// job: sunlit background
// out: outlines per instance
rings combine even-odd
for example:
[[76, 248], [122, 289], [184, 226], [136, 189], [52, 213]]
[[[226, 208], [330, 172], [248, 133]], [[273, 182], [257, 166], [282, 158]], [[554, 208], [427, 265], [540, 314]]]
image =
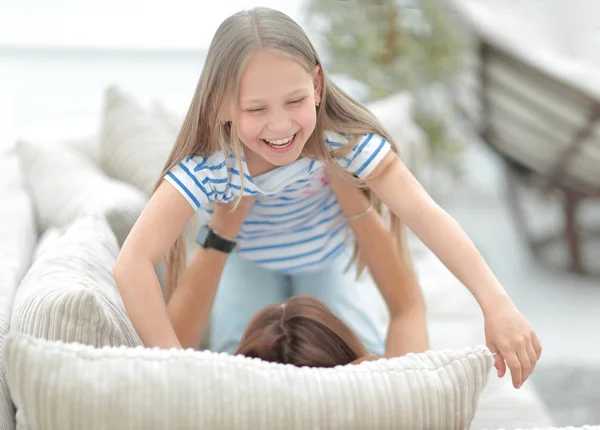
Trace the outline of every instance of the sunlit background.
[[[530, 383], [556, 425], [600, 424], [600, 244], [587, 230], [600, 228], [598, 200], [585, 198], [578, 213], [582, 273], [573, 273], [565, 227], [564, 196], [558, 192], [551, 173], [595, 108], [600, 110], [600, 0], [450, 0], [446, 1], [230, 0], [211, 2], [184, 0], [105, 0], [101, 2], [65, 0], [0, 0], [0, 148], [10, 148], [18, 138], [44, 143], [94, 135], [100, 129], [106, 87], [115, 85], [146, 107], [156, 102], [179, 115], [185, 112], [195, 88], [211, 38], [221, 21], [236, 11], [255, 6], [277, 7], [304, 26], [322, 55], [333, 80], [361, 102], [369, 103], [402, 93], [410, 97], [410, 112], [397, 112], [399, 124], [409, 116], [423, 133], [416, 153], [428, 155], [414, 167], [416, 175], [470, 235], [516, 303], [535, 328], [544, 346], [544, 354]], [[480, 39], [512, 55], [526, 64], [526, 87], [541, 86], [552, 106], [579, 104], [581, 119], [552, 124], [544, 106], [511, 100], [502, 89], [513, 81], [502, 81], [500, 87], [482, 85], [480, 69], [486, 65], [478, 49]], [[569, 176], [591, 196], [600, 196], [600, 122], [593, 123], [575, 172]], [[500, 154], [546, 181], [544, 190], [515, 186], [520, 198], [511, 201], [506, 181], [506, 163]], [[529, 234], [557, 234], [561, 239], [534, 255], [527, 239]], [[397, 12], [390, 25], [390, 13], [364, 13], [366, 5], [378, 5]], [[524, 206], [526, 228], [519, 222], [510, 202], [518, 201]], [[538, 124], [523, 134], [515, 125], [529, 119]], [[534, 156], [557, 153], [553, 160], [541, 162]], [[489, 123], [496, 135], [480, 136]], [[481, 102], [488, 96], [493, 110], [486, 110]], [[391, 119], [396, 113], [393, 107], [385, 114]], [[561, 150], [552, 150], [555, 137]], [[495, 117], [495, 102], [502, 115]], [[569, 90], [578, 94], [573, 103]]]

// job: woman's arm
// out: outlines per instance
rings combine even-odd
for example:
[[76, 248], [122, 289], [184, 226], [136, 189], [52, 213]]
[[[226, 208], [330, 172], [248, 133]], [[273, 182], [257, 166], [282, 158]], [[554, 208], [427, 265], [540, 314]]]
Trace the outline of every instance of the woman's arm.
[[348, 218], [363, 259], [385, 300], [389, 310], [391, 319], [386, 342], [386, 357], [403, 355], [409, 352], [422, 352], [428, 349], [428, 340], [424, 299], [416, 278], [408, 262], [400, 255], [396, 241], [386, 226], [382, 217], [375, 211], [369, 211], [363, 216], [352, 219], [356, 214], [362, 214], [369, 206], [369, 200], [360, 189], [338, 177], [333, 172], [328, 172], [328, 179], [344, 214]]
[[[183, 348], [198, 348], [207, 325], [222, 273], [229, 254], [217, 250], [198, 247], [193, 259], [184, 272], [177, 287], [168, 302], [168, 313], [176, 333]], [[253, 198], [244, 197], [236, 209], [231, 211], [231, 205], [217, 204], [210, 225], [213, 230], [226, 237], [236, 238], [253, 202]]]

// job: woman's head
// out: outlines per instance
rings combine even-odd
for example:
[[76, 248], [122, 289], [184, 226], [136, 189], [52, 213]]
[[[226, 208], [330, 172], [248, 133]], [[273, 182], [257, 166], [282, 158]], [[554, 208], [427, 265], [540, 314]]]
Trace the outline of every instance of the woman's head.
[[317, 299], [309, 296], [294, 296], [282, 305], [269, 305], [257, 314], [249, 324], [243, 336], [236, 354], [258, 358], [266, 361], [313, 367], [333, 367], [337, 365], [345, 365], [362, 358], [368, 354], [362, 342], [347, 325], [334, 315], [326, 305]]

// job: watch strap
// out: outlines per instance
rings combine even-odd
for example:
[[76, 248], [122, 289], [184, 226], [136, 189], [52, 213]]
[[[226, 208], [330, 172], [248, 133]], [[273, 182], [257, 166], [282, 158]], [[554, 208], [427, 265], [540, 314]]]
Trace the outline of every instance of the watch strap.
[[[204, 226], [201, 228], [206, 230], [205, 231], [201, 231], [197, 240], [198, 244], [203, 247], [207, 249], [214, 249], [226, 253], [231, 253], [237, 246], [237, 241], [232, 240], [221, 235], [217, 232], [208, 226]], [[201, 237], [204, 237], [204, 240], [201, 240]]]

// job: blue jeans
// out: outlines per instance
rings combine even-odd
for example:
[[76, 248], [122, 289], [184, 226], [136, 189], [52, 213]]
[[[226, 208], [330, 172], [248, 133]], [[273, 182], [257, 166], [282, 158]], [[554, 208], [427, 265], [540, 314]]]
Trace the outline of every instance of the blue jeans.
[[386, 335], [389, 323], [389, 315], [384, 301], [377, 287], [366, 272], [357, 280], [355, 267], [343, 272], [349, 260], [349, 254], [344, 252], [323, 269], [311, 272], [287, 275], [262, 268], [232, 253], [228, 258], [218, 289], [211, 316], [210, 350], [221, 352], [234, 353], [249, 322], [255, 314], [269, 304], [281, 304], [293, 295], [309, 295], [319, 299], [328, 305], [335, 315], [351, 327], [363, 342], [370, 353], [383, 355]]

